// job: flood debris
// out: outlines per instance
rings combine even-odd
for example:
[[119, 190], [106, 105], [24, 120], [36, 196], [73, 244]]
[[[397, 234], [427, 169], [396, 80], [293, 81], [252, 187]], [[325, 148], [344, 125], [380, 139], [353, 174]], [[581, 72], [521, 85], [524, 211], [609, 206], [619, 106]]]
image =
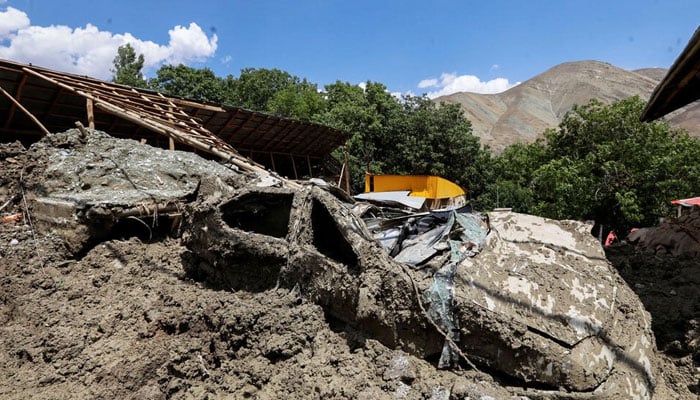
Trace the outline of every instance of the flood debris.
[[[245, 189], [220, 202], [196, 204], [189, 215], [183, 240], [196, 262], [189, 266], [194, 275], [238, 289], [261, 290], [250, 285], [261, 279], [240, 281], [242, 276], [277, 274], [277, 279], [266, 279], [266, 286], [299, 287], [303, 296], [320, 305], [335, 319], [391, 348], [399, 348], [425, 360], [437, 357], [440, 368], [460, 365], [456, 351], [524, 386], [536, 386], [553, 398], [572, 392], [597, 398], [650, 398], [657, 392], [666, 390], [655, 360], [654, 339], [647, 311], [607, 261], [600, 245], [589, 233], [592, 227], [575, 221], [556, 221], [504, 211], [482, 217], [474, 213], [450, 213], [447, 220], [417, 241], [432, 245], [431, 254], [413, 258], [416, 267], [442, 250], [450, 253], [439, 268], [412, 268], [392, 258], [347, 205], [317, 186], [308, 186], [302, 189]], [[241, 216], [250, 213], [250, 200], [266, 209], [260, 212], [263, 228], [270, 215], [277, 215], [280, 225], [266, 233], [229, 222], [233, 206]], [[263, 260], [274, 269], [263, 269], [251, 260]]]
[[[0, 236], [17, 240], [11, 251], [0, 246], [0, 257], [19, 275], [36, 274], [25, 297], [53, 310], [46, 323], [71, 333], [70, 322], [81, 319], [78, 309], [96, 308], [95, 322], [78, 335], [45, 336], [44, 345], [29, 345], [34, 338], [4, 344], [13, 351], [15, 368], [41, 368], [43, 387], [65, 384], [78, 375], [86, 382], [127, 382], [146, 397], [204, 397], [207, 387], [222, 396], [234, 393], [274, 397], [397, 398], [461, 398], [474, 397], [550, 399], [681, 398], [689, 394], [686, 388], [673, 384], [675, 370], [658, 355], [648, 312], [610, 264], [587, 224], [574, 221], [557, 221], [505, 211], [482, 214], [466, 209], [444, 213], [410, 212], [356, 203], [321, 182], [288, 184], [286, 180], [270, 180], [186, 153], [164, 151], [90, 130], [86, 138], [73, 130], [49, 135], [20, 155], [46, 165], [27, 172], [20, 181], [30, 206], [23, 210], [16, 189], [5, 192], [8, 213], [27, 212], [38, 222], [34, 233], [1, 224]], [[43, 247], [56, 248], [59, 237], [69, 256], [41, 255], [46, 270], [33, 272], [23, 261], [23, 254], [33, 255], [32, 237], [52, 237]], [[139, 364], [138, 375], [105, 370], [110, 350], [133, 366], [147, 353], [149, 364]], [[14, 333], [20, 332], [22, 317], [5, 299], [0, 305], [0, 315]], [[124, 343], [140, 351], [131, 355], [119, 350]], [[92, 369], [85, 371], [66, 359], [75, 358]], [[83, 294], [100, 292], [115, 298], [90, 298]], [[152, 235], [140, 241], [132, 237], [145, 229]], [[28, 391], [2, 392], [20, 399]], [[80, 299], [80, 307], [65, 307], [73, 299]], [[155, 226], [162, 227], [163, 241], [159, 243]], [[96, 397], [83, 386], [79, 393]], [[82, 345], [77, 337], [92, 338]], [[8, 286], [18, 278], [3, 279]], [[303, 383], [292, 376], [307, 376]], [[34, 381], [18, 376], [27, 385]], [[160, 343], [161, 351], [148, 344]]]
[[700, 256], [700, 206], [691, 206], [677, 217], [668, 218], [662, 223], [655, 227], [638, 229], [632, 232], [627, 236], [627, 240], [635, 245], [642, 252], [662, 255], [667, 254], [676, 256], [695, 257]]

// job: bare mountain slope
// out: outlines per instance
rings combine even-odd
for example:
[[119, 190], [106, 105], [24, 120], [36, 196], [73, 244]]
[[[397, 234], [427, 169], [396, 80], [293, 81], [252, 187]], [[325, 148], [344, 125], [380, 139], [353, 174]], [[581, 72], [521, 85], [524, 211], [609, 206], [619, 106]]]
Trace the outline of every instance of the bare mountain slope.
[[634, 72], [648, 77], [658, 82], [660, 82], [665, 76], [668, 70], [664, 68], [646, 68], [642, 69], [638, 69], [633, 71]]
[[[560, 64], [533, 78], [504, 92], [496, 94], [480, 94], [463, 92], [437, 98], [436, 101], [441, 102], [460, 104], [467, 118], [472, 122], [475, 134], [481, 138], [482, 143], [499, 152], [508, 145], [519, 142], [532, 142], [542, 135], [545, 129], [556, 127], [565, 113], [571, 109], [574, 104], [586, 104], [591, 99], [595, 98], [607, 103], [638, 95], [643, 98], [647, 99], [665, 73], [664, 69], [652, 68], [630, 71], [597, 61], [580, 61]], [[670, 119], [675, 126], [698, 130], [700, 119], [700, 105], [692, 104], [683, 110], [673, 114]]]

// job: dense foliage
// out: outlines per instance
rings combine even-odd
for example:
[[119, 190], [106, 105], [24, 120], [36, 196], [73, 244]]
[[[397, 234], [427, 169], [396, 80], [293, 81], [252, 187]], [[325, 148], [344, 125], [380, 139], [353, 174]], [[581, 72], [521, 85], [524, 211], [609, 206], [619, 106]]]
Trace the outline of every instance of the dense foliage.
[[[238, 77], [218, 78], [210, 69], [196, 69], [181, 65], [163, 65], [147, 83], [148, 87], [168, 94], [235, 106], [291, 118], [324, 124], [351, 133], [346, 147], [337, 151], [337, 158], [349, 158], [354, 191], [362, 191], [365, 171], [375, 173], [440, 175], [465, 187], [477, 208], [511, 207], [516, 211], [560, 219], [592, 220], [621, 231], [637, 225], [649, 225], [670, 212], [670, 199], [696, 196], [700, 187], [700, 142], [682, 132], [673, 130], [664, 122], [643, 123], [638, 120], [645, 103], [636, 96], [608, 105], [595, 101], [574, 108], [566, 114], [558, 128], [546, 131], [543, 139], [531, 144], [515, 144], [493, 158], [472, 133], [471, 125], [457, 104], [436, 104], [424, 96], [393, 96], [382, 83], [373, 82], [357, 85], [338, 81], [318, 90], [317, 85], [278, 69], [244, 68]], [[143, 56], [136, 56], [132, 48], [127, 45], [120, 48], [114, 63], [114, 81], [139, 86], [145, 83], [141, 74]]]
[[645, 104], [639, 97], [631, 97], [607, 106], [595, 100], [586, 105], [576, 106], [566, 114], [558, 129], [545, 131], [545, 140], [529, 145], [514, 145], [493, 160], [494, 177], [480, 201], [483, 206], [510, 206], [519, 211], [554, 218], [590, 219], [620, 231], [639, 225], [651, 225], [657, 222], [657, 218], [670, 213], [670, 199], [694, 196], [700, 188], [700, 141], [679, 130], [673, 130], [664, 122], [641, 123], [640, 116]]
[[316, 121], [352, 133], [346, 149], [350, 162], [352, 179], [355, 190], [361, 190], [365, 171], [389, 174], [419, 174], [438, 175], [454, 181], [473, 192], [484, 185], [484, 175], [480, 172], [489, 159], [487, 151], [481, 148], [479, 141], [472, 133], [471, 125], [457, 105], [437, 105], [426, 97], [408, 96], [399, 99], [389, 93], [383, 84], [368, 81], [363, 87], [347, 83], [338, 82], [325, 86], [328, 105], [326, 112], [317, 116]]
[[225, 88], [225, 81], [215, 75], [213, 71], [207, 68], [197, 69], [180, 64], [179, 66], [167, 65], [162, 66], [156, 73], [156, 77], [149, 80], [149, 88], [175, 96], [185, 97], [202, 101], [222, 104], [226, 101], [227, 95]]
[[147, 84], [142, 73], [142, 69], [144, 64], [144, 57], [141, 53], [137, 56], [133, 47], [128, 43], [119, 47], [116, 55], [113, 61], [113, 69], [110, 71], [113, 73], [113, 77], [112, 81], [116, 83], [142, 88], [146, 88]]

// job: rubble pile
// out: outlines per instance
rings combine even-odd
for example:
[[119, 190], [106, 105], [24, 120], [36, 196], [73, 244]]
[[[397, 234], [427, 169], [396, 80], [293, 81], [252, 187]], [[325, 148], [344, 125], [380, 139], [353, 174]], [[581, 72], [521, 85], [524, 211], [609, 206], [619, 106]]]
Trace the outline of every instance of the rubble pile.
[[290, 183], [273, 176], [248, 173], [187, 153], [166, 151], [92, 130], [88, 137], [71, 131], [49, 135], [26, 150], [19, 144], [0, 145], [0, 213], [19, 216], [0, 225], [0, 398], [346, 398], [455, 399], [478, 398], [549, 399], [687, 398], [696, 379], [657, 351], [650, 314], [610, 263], [584, 223], [557, 221], [509, 212], [477, 213], [468, 209], [391, 224], [365, 224], [367, 206], [353, 207], [348, 198], [321, 182]]
[[630, 242], [635, 244], [639, 251], [646, 253], [662, 254], [668, 254], [676, 256], [681, 256], [696, 257], [700, 256], [700, 207], [691, 207], [682, 215], [676, 218], [669, 218], [659, 225], [655, 227], [638, 229], [630, 233], [627, 238]]

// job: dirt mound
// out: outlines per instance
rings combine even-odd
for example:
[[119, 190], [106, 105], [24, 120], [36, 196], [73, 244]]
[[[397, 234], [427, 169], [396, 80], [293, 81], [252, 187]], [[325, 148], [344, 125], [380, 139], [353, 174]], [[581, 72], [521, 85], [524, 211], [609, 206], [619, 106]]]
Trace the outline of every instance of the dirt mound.
[[668, 218], [661, 224], [655, 227], [639, 229], [632, 232], [628, 235], [627, 240], [636, 245], [638, 251], [643, 253], [664, 255], [669, 254], [675, 256], [697, 257], [700, 256], [700, 207], [695, 206], [689, 208], [684, 214], [676, 218]]
[[[436, 368], [448, 342], [420, 305], [431, 306], [420, 293], [446, 283], [435, 278], [435, 265], [411, 269], [390, 259], [369, 237], [362, 224], [330, 192], [314, 186], [268, 187], [271, 181], [180, 152], [167, 152], [94, 132], [86, 139], [73, 131], [49, 136], [26, 150], [15, 144], [0, 145], [0, 203], [2, 215], [21, 215], [0, 225], [0, 397], [14, 399], [35, 398], [400, 398], [408, 399], [489, 398], [596, 398], [635, 391], [642, 397], [687, 398], [693, 377], [656, 354], [643, 307], [609, 268], [579, 226], [512, 214], [491, 216], [492, 232], [479, 256], [464, 260], [454, 275], [454, 315], [459, 331], [453, 343], [479, 366], [476, 371], [464, 359], [447, 369]], [[569, 308], [567, 298], [583, 295], [581, 307]], [[611, 278], [589, 287], [586, 283], [603, 272]], [[576, 273], [579, 263], [591, 269]], [[626, 386], [637, 378], [636, 390]], [[547, 236], [553, 226], [559, 234]]]
[[651, 315], [651, 322], [657, 341], [657, 346], [666, 353], [675, 365], [685, 374], [687, 383], [695, 393], [699, 393], [697, 367], [700, 363], [700, 290], [700, 263], [696, 256], [671, 254], [664, 251], [658, 254], [644, 251], [639, 247], [624, 241], [606, 249], [606, 255], [619, 271], [625, 280], [638, 296]]

